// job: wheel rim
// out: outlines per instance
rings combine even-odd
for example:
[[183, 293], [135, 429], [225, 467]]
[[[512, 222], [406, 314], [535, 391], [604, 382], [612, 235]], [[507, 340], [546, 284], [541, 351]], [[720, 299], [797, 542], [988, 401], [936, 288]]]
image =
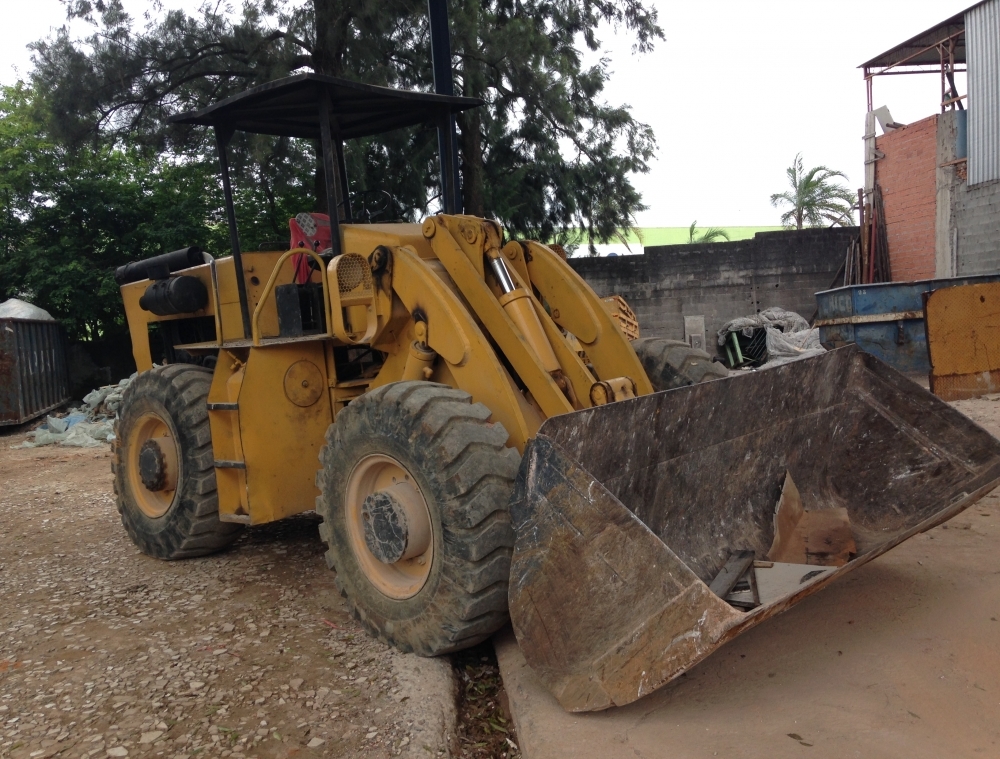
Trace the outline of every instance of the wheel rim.
[[127, 462], [129, 481], [136, 504], [145, 516], [154, 519], [164, 516], [169, 510], [175, 500], [179, 475], [178, 468], [179, 454], [177, 442], [165, 420], [156, 413], [148, 412], [140, 417], [131, 429], [128, 441], [128, 458]]
[[[427, 582], [433, 561], [434, 543], [430, 512], [425, 499], [411, 473], [397, 459], [381, 454], [371, 454], [357, 463], [349, 476], [345, 501], [347, 531], [352, 549], [365, 576], [378, 591], [389, 598], [400, 600], [415, 596]], [[372, 509], [391, 502], [395, 514], [404, 526], [405, 546], [396, 545], [398, 557], [391, 551], [372, 550]]]

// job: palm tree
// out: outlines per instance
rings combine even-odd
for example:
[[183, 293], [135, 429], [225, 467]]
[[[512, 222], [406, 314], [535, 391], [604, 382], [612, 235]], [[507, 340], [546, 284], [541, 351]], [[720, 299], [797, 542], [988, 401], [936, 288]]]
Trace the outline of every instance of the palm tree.
[[844, 173], [821, 165], [805, 172], [800, 152], [786, 171], [792, 190], [772, 195], [770, 199], [772, 206], [777, 207], [787, 204], [792, 207], [781, 215], [781, 225], [801, 230], [804, 225], [813, 226], [844, 224], [853, 224], [853, 208], [857, 196], [845, 186], [831, 181], [835, 177], [847, 178]]
[[696, 235], [697, 223], [695, 220], [689, 227], [689, 244], [712, 242], [721, 239], [728, 241], [730, 240], [728, 232], [721, 228], [715, 227], [710, 227], [704, 231], [700, 235]]

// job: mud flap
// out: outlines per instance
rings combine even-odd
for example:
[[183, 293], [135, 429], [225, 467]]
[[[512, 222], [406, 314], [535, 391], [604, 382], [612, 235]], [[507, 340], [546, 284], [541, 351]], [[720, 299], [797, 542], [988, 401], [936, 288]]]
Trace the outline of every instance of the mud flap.
[[[630, 703], [680, 675], [729, 640], [910, 537], [958, 514], [1000, 483], [1000, 441], [884, 363], [852, 346], [809, 360], [551, 418], [544, 423], [523, 457], [511, 504], [516, 536], [508, 598], [514, 630], [529, 665], [568, 711], [591, 711]], [[787, 475], [793, 478], [806, 510], [845, 509], [857, 551], [841, 567], [765, 561], [775, 539], [774, 514]], [[749, 549], [757, 560], [752, 608], [738, 608], [708, 588], [733, 556]]]

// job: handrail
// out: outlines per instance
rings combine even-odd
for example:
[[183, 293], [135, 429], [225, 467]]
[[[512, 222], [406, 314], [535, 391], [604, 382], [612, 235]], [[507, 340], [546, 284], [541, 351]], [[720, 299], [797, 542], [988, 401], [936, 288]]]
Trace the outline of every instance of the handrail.
[[326, 329], [325, 335], [330, 336], [331, 319], [332, 319], [327, 270], [325, 263], [317, 253], [307, 248], [294, 248], [285, 252], [277, 261], [254, 310], [252, 321], [252, 342], [255, 347], [261, 347], [261, 337], [259, 333], [259, 319], [262, 308], [272, 291], [282, 265], [289, 256], [296, 254], [309, 254], [319, 266], [323, 291], [325, 323]]
[[215, 344], [222, 346], [224, 342], [221, 311], [221, 302], [219, 290], [217, 267], [215, 258], [207, 252], [203, 251], [203, 256], [205, 261], [210, 267], [210, 276], [212, 284], [213, 308], [216, 333]]

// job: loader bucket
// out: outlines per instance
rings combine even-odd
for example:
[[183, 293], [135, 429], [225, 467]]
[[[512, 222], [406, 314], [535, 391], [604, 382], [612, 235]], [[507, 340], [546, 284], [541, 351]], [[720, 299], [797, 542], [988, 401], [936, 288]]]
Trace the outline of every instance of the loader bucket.
[[[948, 520], [992, 490], [1000, 480], [1000, 442], [964, 416], [871, 355], [849, 346], [812, 359], [549, 418], [525, 451], [510, 507], [516, 532], [509, 596], [511, 620], [526, 661], [567, 711], [591, 711], [630, 703], [679, 676], [731, 639], [912, 536]], [[815, 528], [796, 527], [802, 558], [788, 561], [787, 527], [774, 526], [790, 513], [778, 502], [792, 503], [790, 481]], [[783, 540], [785, 552], [775, 561], [767, 560]], [[732, 591], [736, 573], [749, 589]]]

